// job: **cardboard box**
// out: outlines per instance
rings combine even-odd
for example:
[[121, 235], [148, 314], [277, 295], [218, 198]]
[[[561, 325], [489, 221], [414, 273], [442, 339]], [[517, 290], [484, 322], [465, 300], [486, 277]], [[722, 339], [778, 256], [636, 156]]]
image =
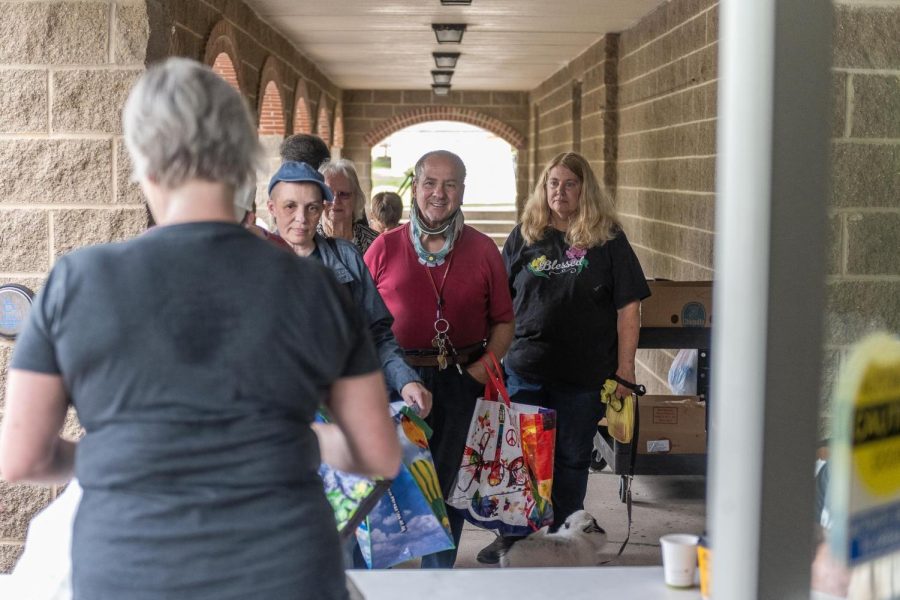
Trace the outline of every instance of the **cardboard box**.
[[639, 433], [638, 454], [706, 454], [706, 403], [695, 396], [647, 395], [639, 399]]
[[652, 295], [641, 303], [641, 327], [710, 327], [712, 320], [712, 281], [669, 281], [647, 280]]

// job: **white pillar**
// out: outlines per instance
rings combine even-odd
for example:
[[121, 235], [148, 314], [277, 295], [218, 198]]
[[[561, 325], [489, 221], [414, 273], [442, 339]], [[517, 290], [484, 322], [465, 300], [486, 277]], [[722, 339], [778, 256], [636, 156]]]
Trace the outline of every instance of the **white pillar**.
[[714, 559], [712, 578], [714, 598], [732, 600], [808, 598], [813, 522], [813, 467], [817, 433], [824, 288], [824, 251], [830, 82], [831, 4], [829, 0], [720, 0], [719, 100], [714, 309], [715, 319], [712, 349], [710, 530]]

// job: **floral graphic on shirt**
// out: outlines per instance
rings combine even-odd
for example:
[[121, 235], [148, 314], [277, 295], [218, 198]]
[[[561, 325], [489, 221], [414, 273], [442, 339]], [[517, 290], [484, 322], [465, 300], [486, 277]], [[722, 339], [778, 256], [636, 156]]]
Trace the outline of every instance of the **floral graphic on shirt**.
[[540, 277], [549, 278], [548, 274], [544, 272], [543, 266], [549, 262], [545, 255], [541, 255], [540, 257], [536, 258], [527, 266], [527, 270], [536, 276]]
[[574, 260], [582, 258], [587, 254], [587, 250], [573, 246], [568, 248], [566, 252], [566, 256], [570, 259]]
[[589, 263], [586, 258], [587, 250], [575, 247], [570, 247], [566, 250], [565, 255], [568, 260], [563, 261], [557, 260], [550, 260], [544, 255], [534, 259], [526, 267], [529, 272], [538, 277], [549, 278], [554, 275], [571, 274], [578, 275]]

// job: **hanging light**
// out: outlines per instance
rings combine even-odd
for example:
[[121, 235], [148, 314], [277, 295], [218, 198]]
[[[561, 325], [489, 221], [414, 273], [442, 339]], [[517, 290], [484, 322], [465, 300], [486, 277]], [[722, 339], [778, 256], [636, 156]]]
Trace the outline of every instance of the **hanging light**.
[[445, 96], [449, 95], [451, 87], [449, 83], [447, 84], [432, 84], [433, 93], [437, 96]]
[[466, 28], [466, 24], [432, 24], [433, 29], [438, 43], [442, 44], [453, 43], [461, 43], [462, 38]]
[[444, 84], [449, 85], [454, 72], [451, 70], [432, 70], [431, 72], [434, 84], [442, 85]]
[[447, 6], [464, 6], [471, 5], [472, 0], [441, 0], [441, 4]]
[[460, 53], [456, 52], [433, 52], [433, 56], [437, 69], [455, 69]]

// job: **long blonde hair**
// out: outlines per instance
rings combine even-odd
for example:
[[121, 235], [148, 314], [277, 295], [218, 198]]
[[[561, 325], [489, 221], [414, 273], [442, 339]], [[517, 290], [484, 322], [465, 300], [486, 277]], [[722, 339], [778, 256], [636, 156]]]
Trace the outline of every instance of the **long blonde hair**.
[[546, 189], [549, 173], [556, 166], [561, 165], [573, 172], [582, 184], [578, 211], [571, 222], [565, 235], [567, 243], [571, 246], [586, 249], [602, 245], [607, 241], [615, 237], [621, 226], [611, 198], [600, 186], [589, 164], [584, 157], [576, 153], [569, 152], [556, 155], [544, 169], [531, 196], [525, 206], [522, 214], [521, 231], [526, 243], [532, 244], [543, 239], [550, 224], [550, 211]]

